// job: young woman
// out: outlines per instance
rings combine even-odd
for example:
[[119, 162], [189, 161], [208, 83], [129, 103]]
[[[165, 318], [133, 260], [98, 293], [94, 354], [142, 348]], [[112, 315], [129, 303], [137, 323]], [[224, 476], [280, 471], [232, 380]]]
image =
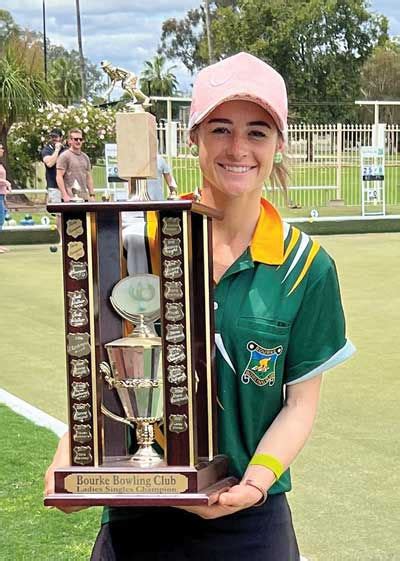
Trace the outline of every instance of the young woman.
[[[311, 432], [318, 404], [322, 373], [350, 356], [354, 349], [345, 336], [345, 324], [334, 262], [319, 245], [297, 229], [283, 223], [277, 211], [261, 195], [264, 182], [269, 177], [284, 183], [286, 174], [282, 162], [287, 122], [287, 96], [283, 78], [264, 62], [246, 53], [241, 53], [200, 71], [194, 86], [189, 125], [191, 142], [197, 145], [202, 176], [201, 201], [205, 204], [223, 210], [224, 219], [213, 224], [214, 290], [219, 402], [219, 450], [230, 457], [230, 473], [238, 478], [238, 484], [220, 495], [217, 502], [210, 507], [108, 509], [92, 554], [92, 561], [162, 560], [299, 561], [299, 552], [285, 493], [291, 489], [289, 467], [304, 445]], [[52, 467], [59, 464], [65, 444], [59, 450]]]
[[[0, 231], [1, 231], [4, 223], [6, 206], [5, 208], [5, 198], [7, 193], [11, 191], [11, 186], [10, 182], [6, 178], [6, 170], [4, 166], [1, 161], [4, 155], [5, 151], [3, 146], [0, 142]], [[4, 247], [0, 246], [0, 254], [5, 252], [9, 250]]]

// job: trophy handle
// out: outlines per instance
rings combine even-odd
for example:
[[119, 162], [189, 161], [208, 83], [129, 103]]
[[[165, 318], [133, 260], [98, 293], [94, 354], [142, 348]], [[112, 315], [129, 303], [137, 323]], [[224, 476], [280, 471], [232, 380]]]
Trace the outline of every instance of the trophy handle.
[[118, 415], [112, 412], [102, 404], [101, 406], [101, 410], [103, 414], [115, 421], [120, 422], [126, 424], [131, 427], [134, 427], [134, 424], [130, 421], [125, 418]]
[[[99, 364], [100, 373], [104, 376], [105, 380], [108, 384], [111, 389], [114, 385], [114, 380], [111, 369], [107, 362], [104, 361]], [[118, 415], [112, 412], [103, 404], [101, 404], [101, 410], [103, 414], [115, 421], [120, 422], [126, 424], [131, 427], [135, 427], [133, 423], [125, 418]]]
[[105, 380], [108, 384], [110, 388], [113, 388], [114, 384], [114, 378], [113, 378], [111, 369], [107, 362], [104, 361], [100, 363], [99, 368], [100, 372], [104, 377]]

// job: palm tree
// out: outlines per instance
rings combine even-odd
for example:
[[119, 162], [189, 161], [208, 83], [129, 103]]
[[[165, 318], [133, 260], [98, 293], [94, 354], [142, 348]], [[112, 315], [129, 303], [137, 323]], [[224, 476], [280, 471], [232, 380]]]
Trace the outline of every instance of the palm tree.
[[81, 80], [79, 72], [79, 69], [73, 60], [61, 57], [55, 60], [51, 65], [49, 78], [55, 94], [55, 99], [57, 102], [67, 106], [80, 99], [81, 91]]
[[7, 158], [7, 136], [12, 125], [18, 120], [22, 120], [30, 114], [33, 108], [42, 106], [51, 95], [52, 91], [45, 81], [43, 71], [43, 59], [42, 48], [40, 42], [32, 43], [14, 36], [1, 45], [0, 52], [0, 142], [6, 149]]
[[142, 91], [148, 95], [159, 96], [173, 96], [178, 91], [178, 83], [175, 75], [173, 71], [177, 66], [172, 66], [168, 68], [164, 68], [166, 61], [166, 57], [162, 55], [156, 55], [152, 61], [145, 61], [145, 67], [141, 75], [140, 84]]
[[[173, 72], [176, 66], [165, 68], [166, 57], [162, 55], [156, 55], [152, 61], [145, 61], [145, 67], [141, 75], [140, 84], [141, 90], [149, 96], [163, 96], [170, 97], [177, 93], [178, 87], [178, 83], [175, 75]], [[157, 101], [152, 103], [151, 111], [156, 117], [157, 121], [166, 117], [165, 112], [165, 104], [161, 101]]]

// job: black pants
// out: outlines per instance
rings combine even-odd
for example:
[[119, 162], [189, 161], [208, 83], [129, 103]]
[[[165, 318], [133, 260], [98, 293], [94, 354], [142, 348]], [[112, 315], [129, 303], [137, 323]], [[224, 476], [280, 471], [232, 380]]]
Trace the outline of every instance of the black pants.
[[97, 537], [90, 561], [273, 561], [299, 561], [299, 552], [294, 532], [290, 510], [285, 495], [271, 495], [263, 506], [243, 510], [232, 515], [213, 520], [206, 520], [180, 509], [168, 508], [146, 508], [144, 514], [129, 520], [111, 522], [103, 525]]

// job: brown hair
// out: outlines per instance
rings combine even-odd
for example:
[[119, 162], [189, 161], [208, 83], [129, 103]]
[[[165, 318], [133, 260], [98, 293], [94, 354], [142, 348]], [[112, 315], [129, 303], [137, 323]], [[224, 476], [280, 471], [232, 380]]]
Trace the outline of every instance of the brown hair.
[[68, 131], [68, 138], [71, 138], [71, 134], [74, 133], [80, 133], [83, 137], [83, 133], [81, 129], [77, 128], [73, 128]]

